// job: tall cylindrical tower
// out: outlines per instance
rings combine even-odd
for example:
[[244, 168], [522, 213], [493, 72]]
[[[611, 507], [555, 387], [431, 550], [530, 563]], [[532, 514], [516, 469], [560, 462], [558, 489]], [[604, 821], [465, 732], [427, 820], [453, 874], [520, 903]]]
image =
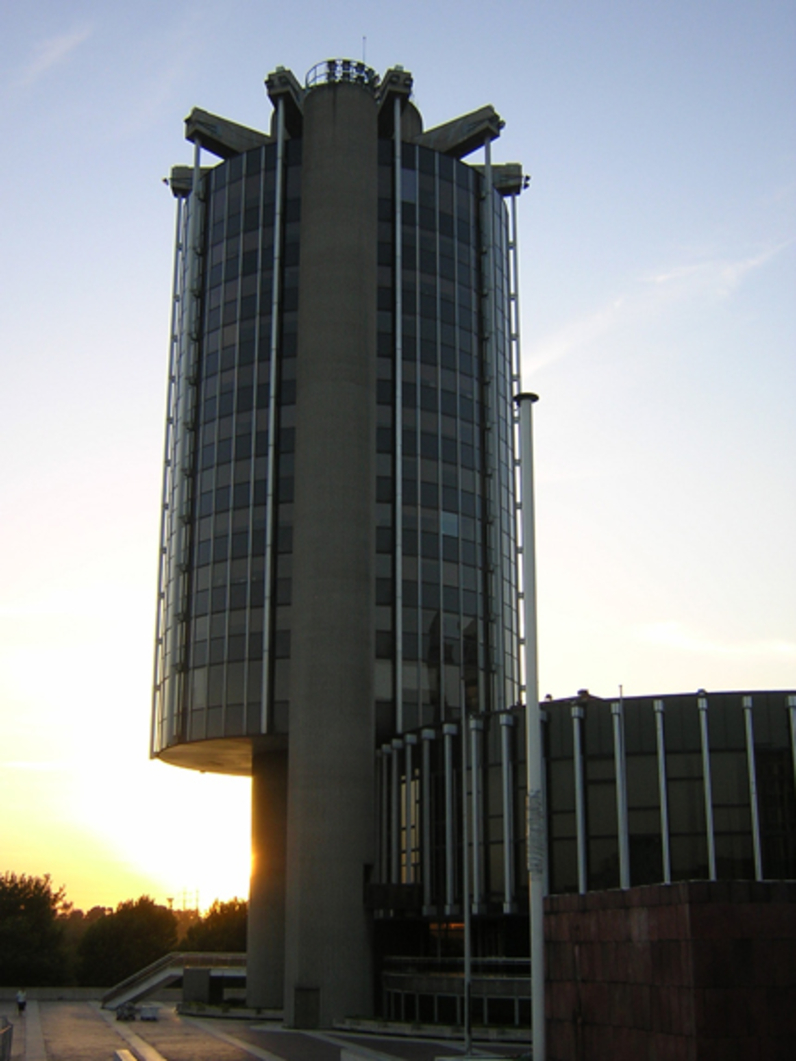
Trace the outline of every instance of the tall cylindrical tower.
[[[195, 145], [195, 166], [172, 171], [178, 222], [161, 551], [152, 754], [177, 765], [253, 776], [253, 865], [250, 901], [247, 993], [253, 1007], [284, 1007], [288, 1024], [310, 1027], [374, 1009], [368, 893], [372, 881], [404, 879], [376, 850], [375, 765], [377, 748], [420, 726], [454, 721], [469, 712], [503, 711], [519, 698], [511, 393], [513, 384], [509, 227], [503, 196], [520, 190], [518, 167], [468, 166], [460, 159], [498, 136], [502, 123], [491, 106], [427, 132], [410, 100], [412, 77], [399, 66], [380, 78], [361, 64], [335, 59], [312, 70], [304, 86], [280, 67], [265, 82], [275, 112], [268, 135], [195, 110], [187, 120], [186, 135]], [[203, 151], [221, 160], [203, 169]]]

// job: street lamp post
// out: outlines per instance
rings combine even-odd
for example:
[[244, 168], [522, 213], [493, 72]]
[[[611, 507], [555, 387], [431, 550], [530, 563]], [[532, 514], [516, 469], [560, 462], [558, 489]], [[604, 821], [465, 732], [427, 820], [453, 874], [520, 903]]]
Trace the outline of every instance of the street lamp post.
[[545, 1061], [544, 926], [544, 898], [546, 855], [545, 803], [543, 789], [541, 717], [538, 694], [538, 681], [533, 460], [532, 407], [539, 397], [530, 393], [522, 393], [514, 397], [520, 412], [520, 475], [522, 504], [523, 600], [525, 653], [527, 787], [527, 848], [530, 926], [532, 1036], [533, 1061]]

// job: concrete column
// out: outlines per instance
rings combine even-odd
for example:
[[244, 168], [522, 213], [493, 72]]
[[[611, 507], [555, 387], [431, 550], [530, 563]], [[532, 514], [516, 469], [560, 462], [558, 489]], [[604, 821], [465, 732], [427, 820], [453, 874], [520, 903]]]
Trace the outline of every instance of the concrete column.
[[289, 780], [286, 919], [285, 1019], [291, 1027], [329, 1027], [336, 1018], [373, 1014], [369, 923], [363, 901], [363, 881], [375, 858], [373, 672], [374, 667], [373, 568], [375, 524], [375, 395], [377, 258], [377, 107], [369, 88], [349, 82], [317, 86], [304, 97], [298, 324]]
[[753, 848], [755, 868], [755, 880], [763, 881], [762, 853], [760, 824], [753, 723], [753, 700], [751, 696], [743, 696], [742, 703], [745, 721], [745, 729], [751, 817], [752, 827]]
[[514, 810], [514, 790], [512, 760], [510, 743], [511, 739], [510, 730], [514, 723], [514, 718], [509, 714], [499, 715], [501, 730], [501, 759], [502, 781], [504, 879], [504, 890], [503, 913], [515, 913], [514, 850], [515, 833]]
[[390, 797], [390, 882], [396, 884], [401, 883], [401, 803], [400, 792], [401, 752], [403, 748], [403, 741], [399, 738], [394, 738], [392, 742]]
[[255, 755], [252, 766], [252, 867], [248, 916], [247, 945], [247, 1005], [252, 1008], [282, 1009], [283, 993], [285, 950], [285, 873], [287, 794], [287, 751], [275, 751]]
[[418, 744], [417, 735], [409, 734], [404, 738], [405, 748], [405, 802], [404, 806], [405, 826], [406, 883], [413, 883], [415, 879], [415, 871], [413, 859], [414, 849], [415, 831], [418, 827], [413, 786], [414, 770], [412, 748]]
[[620, 887], [626, 889], [630, 887], [630, 871], [628, 815], [623, 708], [622, 701], [611, 702], [615, 768], [615, 781], [617, 812], [617, 824], [620, 876]]
[[484, 723], [482, 718], [471, 718], [469, 722], [470, 728], [470, 770], [471, 782], [473, 867], [472, 890], [472, 910], [480, 914], [483, 902], [485, 846], [484, 841], [483, 802], [483, 739]]
[[670, 836], [668, 810], [668, 795], [664, 725], [664, 702], [657, 698], [653, 703], [656, 727], [656, 741], [658, 772], [662, 850], [663, 883], [671, 884], [671, 869]]
[[380, 767], [379, 787], [380, 791], [380, 826], [379, 831], [380, 853], [380, 862], [379, 881], [384, 884], [390, 881], [390, 862], [389, 849], [390, 819], [389, 815], [390, 799], [390, 767], [392, 750], [390, 744], [383, 744], [378, 756]]
[[422, 778], [421, 783], [422, 813], [421, 825], [422, 857], [421, 875], [423, 884], [423, 916], [430, 916], [434, 911], [432, 904], [432, 878], [431, 809], [431, 743], [435, 738], [435, 731], [430, 728], [426, 728], [421, 731], [422, 747]]
[[453, 740], [459, 730], [455, 723], [446, 723], [443, 727], [444, 751], [445, 833], [445, 915], [454, 914], [456, 866], [454, 830], [454, 785]]
[[582, 748], [582, 724], [584, 716], [584, 708], [574, 703], [571, 709], [573, 728], [573, 761], [575, 796], [577, 857], [578, 875], [578, 889], [580, 894], [585, 894], [587, 890], [587, 847], [583, 759]]
[[701, 748], [703, 771], [703, 784], [704, 794], [709, 880], [717, 880], [716, 867], [714, 821], [713, 810], [708, 717], [708, 702], [706, 696], [698, 695], [697, 700], [697, 705], [699, 713]]

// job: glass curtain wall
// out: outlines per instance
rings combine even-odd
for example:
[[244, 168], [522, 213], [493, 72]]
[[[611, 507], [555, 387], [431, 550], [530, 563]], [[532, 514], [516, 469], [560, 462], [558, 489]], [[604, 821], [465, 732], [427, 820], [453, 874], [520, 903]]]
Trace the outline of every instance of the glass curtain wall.
[[[515, 535], [511, 469], [510, 390], [507, 324], [507, 215], [501, 198], [494, 194], [497, 276], [497, 381], [487, 378], [481, 321], [482, 255], [481, 177], [472, 168], [431, 150], [406, 143], [402, 144], [401, 187], [401, 277], [395, 276], [396, 207], [393, 140], [379, 143], [378, 409], [377, 456], [376, 707], [380, 736], [460, 717], [463, 683], [469, 712], [506, 707], [517, 696]], [[502, 559], [504, 641], [498, 659], [490, 610], [495, 607], [487, 581], [485, 433], [494, 432], [496, 450], [501, 454], [500, 535], [496, 540]], [[484, 677], [490, 668], [506, 675], [506, 699], [498, 704]], [[396, 593], [395, 529], [401, 519], [401, 604]], [[399, 284], [401, 309], [401, 363], [396, 364], [395, 314]], [[487, 387], [495, 387], [500, 414], [494, 423], [489, 409]], [[401, 512], [396, 511], [396, 476], [401, 476]], [[396, 427], [400, 432], [401, 454], [396, 454]], [[396, 683], [401, 689], [400, 704], [395, 702]]]
[[[217, 165], [203, 176], [197, 204], [188, 196], [182, 239], [181, 315], [178, 324], [176, 386], [193, 390], [192, 407], [175, 400], [170, 410], [172, 443], [166, 482], [172, 481], [163, 544], [165, 560], [163, 627], [157, 672], [155, 752], [171, 743], [287, 730], [289, 685], [291, 572], [297, 286], [299, 245], [301, 140], [287, 142], [283, 204], [283, 244], [275, 256], [277, 147], [269, 143]], [[199, 209], [202, 223], [193, 283], [198, 325], [196, 337], [189, 321], [190, 213]], [[176, 463], [190, 470], [190, 499], [183, 519], [178, 518]], [[173, 604], [179, 559], [174, 536], [186, 534], [181, 565], [187, 583], [183, 601]], [[272, 334], [274, 263], [281, 260], [279, 318]], [[275, 414], [273, 463], [274, 489], [269, 512], [268, 499], [270, 417]], [[266, 579], [266, 540], [272, 536], [274, 566]], [[196, 361], [190, 372], [184, 364], [192, 338], [196, 343]], [[182, 665], [175, 668], [173, 644], [184, 643]], [[274, 402], [271, 398], [271, 378], [278, 382]], [[271, 602], [266, 602], [266, 583], [272, 585]], [[272, 378], [272, 346], [278, 361]], [[180, 682], [172, 696], [168, 682]], [[182, 454], [175, 440], [184, 439]]]
[[[755, 859], [755, 808], [760, 842], [760, 874], [763, 879], [791, 879], [796, 873], [796, 782], [788, 700], [796, 698], [784, 693], [757, 692], [678, 695], [660, 699], [634, 698], [624, 701], [624, 740], [631, 886], [664, 881], [664, 841], [668, 839], [671, 880], [709, 879], [710, 870], [708, 829], [711, 821], [716, 878], [754, 880], [758, 872]], [[617, 791], [609, 703], [591, 697], [584, 707], [584, 751], [582, 768], [586, 813], [584, 845], [588, 888], [618, 887]], [[578, 891], [575, 780], [571, 711], [581, 700], [546, 702], [548, 826], [551, 892]], [[698, 703], [705, 704], [711, 816], [706, 813], [706, 777]], [[662, 727], [665, 805], [662, 809], [656, 725], [656, 703]], [[663, 829], [664, 819], [669, 823], [666, 838]]]

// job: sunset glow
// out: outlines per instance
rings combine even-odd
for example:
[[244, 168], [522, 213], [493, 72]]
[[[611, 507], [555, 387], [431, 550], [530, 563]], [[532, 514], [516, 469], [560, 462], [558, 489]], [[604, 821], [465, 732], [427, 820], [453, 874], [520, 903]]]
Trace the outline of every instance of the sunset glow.
[[280, 63], [300, 73], [328, 55], [359, 55], [367, 36], [367, 62], [382, 71], [399, 62], [414, 74], [427, 127], [489, 101], [512, 133], [494, 144], [496, 161], [520, 161], [533, 179], [519, 207], [523, 385], [542, 396], [534, 414], [541, 695], [565, 696], [584, 686], [600, 695], [739, 689], [793, 688], [796, 681], [796, 563], [792, 541], [796, 519], [796, 302], [796, 84], [793, 73], [796, 7], [775, 3], [517, 3], [375, 6], [360, 0], [337, 7], [315, 1], [278, 9], [249, 0], [223, 5], [36, 1], [6, 7], [0, 41], [4, 158], [0, 178], [4, 214], [0, 290], [2, 517], [0, 521], [0, 871], [50, 875], [78, 908], [115, 904], [145, 893], [178, 906], [248, 895], [250, 782], [173, 768], [148, 759], [157, 558], [174, 221], [174, 200], [162, 181], [172, 165], [191, 162], [181, 123], [194, 105], [264, 130], [272, 117], [261, 80]]

